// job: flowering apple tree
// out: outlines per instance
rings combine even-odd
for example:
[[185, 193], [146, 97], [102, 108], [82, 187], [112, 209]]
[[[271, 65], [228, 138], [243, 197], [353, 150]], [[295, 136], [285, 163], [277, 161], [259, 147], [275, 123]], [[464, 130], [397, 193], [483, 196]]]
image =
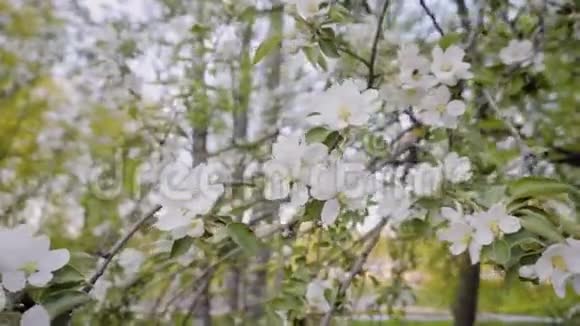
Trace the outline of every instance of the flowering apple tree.
[[[0, 228], [0, 311], [29, 325], [91, 321], [91, 314], [107, 314], [125, 320], [158, 320], [186, 323], [200, 312], [212, 292], [227, 291], [230, 280], [244, 274], [257, 290], [269, 282], [277, 289], [266, 294], [259, 291], [245, 304], [264, 308], [256, 314], [273, 322], [315, 319], [320, 325], [330, 325], [334, 317], [374, 306], [404, 306], [412, 291], [402, 276], [414, 263], [406, 244], [427, 239], [443, 245], [451, 256], [464, 255], [471, 264], [484, 264], [505, 275], [516, 275], [523, 282], [550, 283], [558, 297], [566, 297], [568, 287], [580, 295], [580, 220], [576, 217], [580, 192], [574, 182], [579, 173], [552, 155], [554, 149], [564, 156], [578, 139], [578, 76], [573, 74], [573, 48], [561, 44], [566, 37], [578, 39], [577, 5], [561, 1], [531, 1], [525, 5], [490, 0], [466, 9], [464, 1], [457, 1], [456, 23], [442, 24], [442, 18], [423, 1], [416, 2], [428, 36], [425, 40], [406, 33], [393, 21], [397, 11], [409, 2], [383, 0], [361, 6], [354, 1], [290, 0], [283, 4], [274, 1], [266, 10], [250, 1], [209, 4], [200, 11], [226, 15], [227, 24], [212, 38], [213, 21], [192, 24], [187, 36], [196, 60], [185, 66], [185, 77], [195, 81], [180, 96], [189, 105], [185, 111], [157, 116], [139, 110], [112, 116], [108, 113], [89, 115], [96, 133], [124, 133], [110, 141], [125, 148], [121, 156], [135, 175], [140, 163], [149, 163], [141, 197], [128, 209], [133, 217], [117, 231], [118, 237], [92, 256], [87, 246], [54, 246], [45, 234], [13, 221]], [[299, 96], [283, 96], [281, 70], [276, 72], [276, 58], [287, 52], [289, 56], [300, 56], [314, 80], [295, 78], [308, 86]], [[263, 91], [275, 115], [268, 131], [252, 140], [247, 131], [252, 97]], [[374, 276], [368, 259], [386, 237], [391, 254], [397, 256], [394, 281], [386, 285]], [[234, 142], [211, 152], [207, 150], [208, 133], [219, 129], [209, 122], [231, 113]], [[251, 36], [263, 12], [279, 12], [278, 21], [266, 36]], [[208, 71], [221, 67], [238, 77], [230, 84], [214, 87]], [[88, 213], [106, 215], [104, 206], [89, 210], [102, 200], [89, 194], [82, 198]], [[116, 227], [111, 220], [93, 228], [91, 238], [98, 245], [103, 230]], [[127, 123], [115, 129], [119, 120], [142, 121], [143, 136]], [[236, 309], [239, 297], [225, 314], [235, 319], [247, 317]], [[127, 301], [137, 307], [129, 312], [118, 308], [115, 302]], [[284, 18], [296, 31], [291, 35], [280, 31]], [[125, 182], [119, 189], [134, 194], [134, 184]], [[361, 303], [359, 292], [371, 292], [368, 303]], [[131, 143], [154, 143], [130, 152]], [[258, 70], [269, 68], [266, 80], [261, 82]], [[187, 139], [187, 150], [180, 147], [179, 139]], [[288, 108], [292, 115], [286, 117], [280, 108]], [[93, 154], [106, 145], [96, 143]], [[213, 40], [219, 46], [207, 48]], [[260, 279], [260, 273], [273, 276]]]

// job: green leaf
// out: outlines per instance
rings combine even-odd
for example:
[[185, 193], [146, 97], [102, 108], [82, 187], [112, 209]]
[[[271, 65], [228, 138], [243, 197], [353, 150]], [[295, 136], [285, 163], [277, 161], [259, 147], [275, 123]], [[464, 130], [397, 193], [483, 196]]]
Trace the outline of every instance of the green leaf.
[[87, 275], [93, 271], [96, 267], [97, 263], [97, 257], [93, 255], [84, 252], [74, 251], [69, 254], [71, 255], [69, 265], [73, 267], [76, 270], [83, 274]]
[[282, 42], [282, 37], [279, 35], [275, 35], [268, 38], [261, 43], [258, 47], [255, 54], [253, 59], [253, 63], [254, 65], [258, 63], [272, 51], [280, 46]]
[[333, 40], [327, 39], [320, 39], [319, 41], [319, 45], [322, 52], [328, 57], [332, 58], [336, 58], [340, 57], [340, 55], [336, 46]]
[[304, 215], [306, 221], [316, 221], [320, 220], [320, 217], [324, 203], [323, 201], [315, 200], [313, 199], [306, 204], [305, 209]]
[[193, 238], [186, 236], [186, 237], [176, 240], [173, 243], [170, 255], [171, 258], [177, 257], [182, 255], [186, 253], [189, 249], [193, 243]]
[[54, 293], [44, 299], [41, 303], [48, 312], [52, 319], [53, 319], [74, 309], [91, 301], [91, 297], [86, 293], [81, 291], [76, 291], [67, 290]]
[[516, 213], [523, 214], [519, 217], [522, 226], [524, 229], [541, 236], [545, 238], [555, 242], [559, 242], [564, 240], [564, 238], [551, 222], [550, 224], [549, 219], [541, 214], [530, 209], [521, 209]]
[[83, 274], [71, 265], [67, 265], [55, 272], [51, 283], [56, 284], [77, 283], [84, 282], [85, 278]]
[[314, 127], [307, 131], [305, 138], [307, 142], [307, 143], [312, 144], [310, 143], [324, 142], [326, 138], [330, 133], [331, 131], [327, 129], [324, 127]]
[[302, 50], [305, 56], [312, 66], [316, 67], [318, 64], [317, 65], [318, 56], [320, 56], [320, 52], [319, 49], [311, 46], [306, 46], [308, 47], [303, 47]]
[[490, 245], [484, 248], [484, 255], [496, 263], [500, 265], [504, 265], [508, 263], [511, 257], [510, 245], [504, 240], [497, 240]]
[[533, 233], [524, 229], [516, 233], [510, 234], [504, 236], [504, 240], [508, 243], [511, 248], [517, 247], [521, 247], [540, 246], [542, 247], [546, 245], [536, 237], [538, 236]]
[[326, 60], [324, 56], [322, 55], [318, 55], [317, 60], [317, 65], [325, 71], [329, 70], [328, 69], [328, 65]]
[[438, 42], [440, 47], [445, 50], [446, 49], [452, 45], [460, 42], [462, 35], [459, 33], [447, 33], [446, 35], [440, 38], [439, 42]]
[[512, 199], [516, 199], [524, 197], [533, 197], [537, 196], [546, 197], [553, 197], [563, 193], [572, 192], [576, 192], [578, 191], [568, 184], [553, 179], [542, 177], [533, 176], [531, 177], [525, 177], [514, 181], [508, 184], [508, 193], [511, 195]]
[[558, 217], [561, 228], [566, 232], [577, 237], [580, 237], [580, 223], [575, 219], [569, 216], [567, 216], [559, 215]]
[[337, 131], [333, 131], [333, 132], [329, 134], [326, 138], [323, 143], [331, 150], [335, 149], [342, 141], [344, 139], [341, 134]]
[[232, 239], [246, 254], [251, 255], [256, 255], [262, 246], [259, 240], [248, 226], [242, 223], [234, 222], [236, 223], [231, 223], [227, 226], [227, 230], [229, 235]]
[[276, 298], [272, 299], [268, 304], [269, 308], [275, 311], [285, 311], [299, 309], [303, 306], [303, 302], [301, 301], [299, 297], [288, 295], [288, 296]]

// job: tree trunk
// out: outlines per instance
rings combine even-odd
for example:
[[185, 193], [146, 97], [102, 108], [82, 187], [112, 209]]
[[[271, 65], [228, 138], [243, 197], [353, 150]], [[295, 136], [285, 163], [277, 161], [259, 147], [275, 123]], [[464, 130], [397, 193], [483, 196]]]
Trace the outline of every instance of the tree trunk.
[[477, 312], [478, 294], [480, 282], [480, 263], [472, 265], [469, 257], [466, 253], [462, 258], [460, 269], [459, 280], [457, 287], [456, 297], [453, 309], [454, 325], [457, 326], [471, 326], [475, 325]]

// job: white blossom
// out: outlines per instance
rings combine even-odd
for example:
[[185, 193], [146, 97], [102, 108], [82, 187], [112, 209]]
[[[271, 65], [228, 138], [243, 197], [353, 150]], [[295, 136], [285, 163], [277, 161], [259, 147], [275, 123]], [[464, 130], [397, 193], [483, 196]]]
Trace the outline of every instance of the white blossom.
[[282, 199], [291, 196], [292, 204], [300, 206], [306, 203], [308, 196], [306, 185], [308, 184], [310, 174], [313, 167], [318, 164], [326, 160], [328, 156], [328, 149], [324, 144], [320, 143], [307, 144], [303, 136], [297, 135], [293, 135], [287, 136], [281, 135], [273, 145], [272, 154], [272, 159], [266, 162], [263, 167], [267, 182], [264, 191], [265, 198], [271, 200]]
[[446, 86], [442, 85], [433, 89], [424, 97], [419, 105], [419, 109], [418, 118], [424, 123], [431, 126], [449, 128], [453, 129], [457, 127], [458, 117], [464, 114], [466, 107], [464, 102], [460, 100], [451, 100], [451, 94], [449, 90]]
[[444, 157], [443, 166], [445, 179], [450, 181], [452, 183], [458, 183], [468, 181], [472, 176], [471, 168], [471, 164], [469, 158], [465, 157], [460, 157], [456, 152], [451, 152]]
[[160, 230], [171, 232], [174, 239], [184, 238], [187, 234], [193, 237], [200, 237], [203, 233], [203, 221], [198, 217], [208, 213], [213, 207], [218, 199], [224, 192], [224, 187], [220, 180], [216, 180], [222, 171], [220, 166], [212, 164], [201, 164], [190, 170], [185, 164], [177, 163], [162, 173], [161, 188], [156, 200], [163, 206], [159, 213], [158, 220], [154, 226]]
[[499, 56], [502, 62], [507, 65], [518, 64], [524, 63], [529, 60], [530, 60], [533, 55], [533, 45], [531, 41], [527, 40], [511, 40], [507, 46], [500, 50]]
[[325, 313], [329, 311], [331, 307], [329, 303], [324, 294], [325, 290], [329, 288], [329, 284], [325, 281], [315, 279], [308, 284], [306, 292], [306, 299], [309, 305], [317, 311]]
[[470, 67], [470, 64], [463, 61], [465, 54], [464, 50], [455, 45], [451, 45], [446, 50], [442, 50], [438, 45], [432, 50], [433, 61], [431, 65], [431, 70], [438, 80], [440, 82], [449, 86], [455, 86], [460, 79], [469, 79], [473, 77], [473, 74], [469, 71]]
[[410, 208], [412, 204], [411, 197], [407, 191], [401, 187], [396, 186], [385, 189], [384, 193], [379, 203], [378, 210], [382, 217], [390, 217], [390, 221], [395, 224], [399, 224], [404, 221], [409, 217], [410, 213]]
[[479, 241], [482, 240], [475, 237], [475, 228], [470, 224], [471, 216], [464, 216], [462, 212], [448, 207], [443, 207], [441, 210], [441, 214], [449, 223], [446, 227], [438, 230], [437, 235], [440, 240], [450, 242], [449, 250], [454, 255], [458, 255], [468, 250], [472, 264], [479, 262], [481, 253], [482, 246], [491, 243], [491, 241]]
[[380, 106], [380, 101], [378, 101], [378, 92], [373, 89], [364, 90], [364, 86], [358, 81], [352, 79], [348, 79], [333, 85], [325, 91], [315, 95], [311, 102], [312, 107], [311, 111], [318, 114], [308, 118], [310, 121], [321, 122], [330, 129], [335, 130], [339, 130], [351, 126], [359, 127], [366, 125], [370, 116], [373, 112], [377, 111]]
[[520, 277], [528, 279], [535, 279], [538, 277], [534, 265], [524, 265], [519, 267], [518, 273]]
[[443, 180], [443, 173], [440, 166], [433, 166], [428, 163], [420, 163], [409, 172], [407, 179], [415, 195], [422, 197], [429, 197], [437, 195], [440, 191]]
[[341, 158], [336, 158], [336, 152], [333, 152], [331, 161], [325, 165], [317, 165], [313, 171], [310, 182], [311, 188], [310, 190], [312, 197], [325, 202], [321, 213], [321, 217], [323, 225], [328, 226], [333, 224], [338, 216], [342, 205], [351, 210], [357, 210], [363, 208], [368, 194], [367, 183], [370, 174], [366, 171], [365, 166], [362, 162], [353, 161], [349, 162]]
[[499, 237], [504, 234], [509, 234], [514, 233], [520, 230], [521, 226], [520, 220], [516, 217], [508, 214], [505, 205], [501, 203], [496, 203], [490, 207], [487, 211], [477, 213], [473, 215], [472, 225], [476, 228], [476, 236], [481, 243], [492, 242], [495, 237]]
[[397, 54], [397, 59], [400, 65], [399, 81], [403, 89], [426, 90], [436, 85], [437, 81], [433, 76], [429, 74], [429, 67], [430, 63], [428, 59], [420, 54], [418, 46], [413, 43], [408, 44], [404, 44], [399, 50]]
[[560, 297], [564, 297], [566, 292], [566, 285], [568, 280], [572, 277], [576, 278], [576, 274], [580, 274], [580, 241], [569, 238], [563, 243], [554, 244], [548, 247], [534, 265], [536, 273], [540, 281], [549, 281], [552, 285], [556, 294]]
[[28, 283], [34, 286], [41, 287], [45, 286], [53, 278], [53, 272], [61, 268], [68, 263], [70, 256], [69, 251], [65, 249], [50, 250], [50, 240], [45, 236], [35, 236], [30, 228], [24, 225], [21, 225], [13, 229], [8, 229], [0, 228], [0, 253], [11, 253], [9, 254], [0, 254], [0, 273], [2, 276], [2, 284], [8, 291], [13, 292], [22, 290]]

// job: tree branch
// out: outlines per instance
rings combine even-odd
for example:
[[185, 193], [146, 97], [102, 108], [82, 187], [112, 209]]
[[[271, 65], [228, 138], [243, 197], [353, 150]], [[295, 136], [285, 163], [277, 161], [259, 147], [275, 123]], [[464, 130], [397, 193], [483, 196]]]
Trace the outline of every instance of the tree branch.
[[445, 34], [443, 30], [437, 21], [437, 20], [433, 13], [430, 9], [426, 4], [424, 0], [420, 0], [420, 4], [426, 13], [430, 18], [435, 28], [441, 36], [444, 36]]
[[533, 165], [530, 161], [534, 159], [535, 155], [533, 153], [524, 141], [521, 136], [519, 132], [512, 123], [508, 120], [503, 118], [501, 114], [500, 110], [496, 102], [487, 90], [483, 90], [484, 97], [496, 114], [498, 118], [502, 119], [502, 120], [514, 138], [524, 160], [527, 169], [530, 174], [532, 173]]
[[376, 60], [378, 53], [378, 43], [382, 34], [382, 26], [384, 22], [389, 5], [390, 1], [386, 0], [383, 5], [382, 10], [377, 23], [377, 26], [373, 42], [369, 64], [369, 72], [368, 77], [367, 88], [372, 88], [375, 76], [375, 72], [374, 71]]
[[157, 205], [146, 214], [130, 228], [128, 232], [120, 239], [116, 242], [114, 246], [105, 254], [105, 260], [97, 269], [94, 273], [89, 280], [87, 285], [83, 289], [83, 291], [88, 293], [93, 287], [98, 280], [104, 273], [114, 257], [124, 248], [127, 243], [139, 229], [139, 228], [155, 215], [162, 207], [161, 205]]
[[361, 271], [371, 252], [375, 247], [380, 237], [381, 232], [383, 228], [387, 223], [388, 219], [384, 218], [375, 228], [371, 234], [370, 241], [363, 251], [359, 257], [350, 269], [348, 277], [342, 282], [336, 295], [331, 305], [330, 309], [325, 315], [320, 325], [325, 326], [329, 326], [332, 319], [332, 314], [336, 311], [338, 304], [339, 300], [345, 295], [353, 280]]

